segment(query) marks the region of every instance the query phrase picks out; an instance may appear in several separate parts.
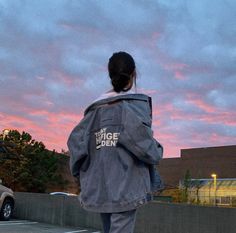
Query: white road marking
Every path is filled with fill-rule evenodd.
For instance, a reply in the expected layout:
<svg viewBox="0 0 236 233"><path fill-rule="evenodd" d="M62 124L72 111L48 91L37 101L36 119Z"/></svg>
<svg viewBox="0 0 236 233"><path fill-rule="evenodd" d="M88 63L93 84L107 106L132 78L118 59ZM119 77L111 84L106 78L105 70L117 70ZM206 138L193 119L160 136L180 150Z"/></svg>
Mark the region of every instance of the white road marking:
<svg viewBox="0 0 236 233"><path fill-rule="evenodd" d="M22 223L22 222L33 222L31 220L9 220L9 221L7 221L8 223L17 223L18 222ZM6 223L6 222L2 222L2 223ZM0 222L1 223L1 222Z"/></svg>
<svg viewBox="0 0 236 233"><path fill-rule="evenodd" d="M10 220L6 222L11 223L25 222L31 222L27 220ZM6 223L5 221L4 223Z"/></svg>
<svg viewBox="0 0 236 233"><path fill-rule="evenodd" d="M65 233L74 233L85 232L89 230L78 230L76 231L64 232Z"/></svg>
<svg viewBox="0 0 236 233"><path fill-rule="evenodd" d="M7 226L14 225L25 225L36 224L39 222L27 222L23 221L25 222L12 222L4 223L0 223L0 226L6 226L9 225Z"/></svg>
<svg viewBox="0 0 236 233"><path fill-rule="evenodd" d="M0 222L0 226L4 226L19 225L25 225L36 224L39 222L33 222L29 220L9 220L11 221L4 222ZM65 233L75 233L86 232L89 230L78 230L74 231L64 232ZM95 231L97 232L91 232L94 233L102 233L99 231Z"/></svg>

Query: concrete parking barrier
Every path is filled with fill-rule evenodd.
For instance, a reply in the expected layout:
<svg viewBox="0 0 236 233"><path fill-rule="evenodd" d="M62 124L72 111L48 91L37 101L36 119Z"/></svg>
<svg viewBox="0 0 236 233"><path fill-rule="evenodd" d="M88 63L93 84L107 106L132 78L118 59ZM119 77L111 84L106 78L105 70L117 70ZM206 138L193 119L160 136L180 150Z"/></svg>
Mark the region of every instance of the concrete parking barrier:
<svg viewBox="0 0 236 233"><path fill-rule="evenodd" d="M136 222L135 233L235 233L236 225L236 208L210 207L181 204L165 203L153 202L139 209ZM15 192L16 200L16 206L14 214L15 218L32 220L35 221L61 225L62 226L71 226L92 228L97 229L101 229L101 224L99 215L95 213L90 213L83 210L80 206L77 197L59 196L54 196L46 194L27 193Z"/></svg>

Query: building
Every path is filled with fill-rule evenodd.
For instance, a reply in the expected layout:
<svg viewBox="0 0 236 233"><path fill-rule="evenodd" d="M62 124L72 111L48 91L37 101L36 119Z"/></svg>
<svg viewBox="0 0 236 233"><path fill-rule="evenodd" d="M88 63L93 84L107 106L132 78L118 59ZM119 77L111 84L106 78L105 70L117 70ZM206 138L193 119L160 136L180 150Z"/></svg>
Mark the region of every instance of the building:
<svg viewBox="0 0 236 233"><path fill-rule="evenodd" d="M215 179L215 183L213 179L191 179L189 183L188 194L188 198L189 202L199 203L203 204L224 205L236 206L236 178L228 178L224 179Z"/></svg>
<svg viewBox="0 0 236 233"><path fill-rule="evenodd" d="M166 186L169 187L176 187L179 185L179 181L184 179L185 175L188 169L192 178L197 179L207 179L211 178L211 174L216 173L218 178L236 178L236 145L227 146L211 147L202 148L181 149L181 157L177 158L166 158L161 160L158 168Z"/></svg>

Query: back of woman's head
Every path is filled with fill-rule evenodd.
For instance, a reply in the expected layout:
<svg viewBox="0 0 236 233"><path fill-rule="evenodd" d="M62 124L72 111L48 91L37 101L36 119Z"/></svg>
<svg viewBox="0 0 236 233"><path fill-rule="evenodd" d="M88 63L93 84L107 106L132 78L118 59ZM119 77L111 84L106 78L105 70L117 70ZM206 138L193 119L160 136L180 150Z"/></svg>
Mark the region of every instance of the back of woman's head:
<svg viewBox="0 0 236 233"><path fill-rule="evenodd" d="M135 64L134 60L131 55L125 52L118 52L113 54L111 58L110 57L108 65L109 77L110 75L112 85L115 92L127 91L131 89L132 88L133 80L134 79L136 78L135 73Z"/></svg>

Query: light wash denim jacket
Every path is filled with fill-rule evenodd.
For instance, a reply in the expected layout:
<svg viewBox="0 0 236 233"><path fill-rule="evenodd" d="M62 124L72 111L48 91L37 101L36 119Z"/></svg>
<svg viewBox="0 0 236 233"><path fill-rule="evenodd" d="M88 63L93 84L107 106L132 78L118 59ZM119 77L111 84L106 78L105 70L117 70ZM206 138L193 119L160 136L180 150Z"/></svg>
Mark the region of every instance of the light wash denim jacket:
<svg viewBox="0 0 236 233"><path fill-rule="evenodd" d="M156 165L162 157L163 153L163 148L153 137L153 133L151 129L152 117L151 98L143 94L127 94L97 101L87 108L83 119L73 130L70 135L68 141L68 146L70 154L70 166L72 174L80 180L81 192L79 198L82 206L87 210L97 212L120 212L135 209L151 200L151 193L159 189L160 182L160 178L156 170Z"/></svg>

